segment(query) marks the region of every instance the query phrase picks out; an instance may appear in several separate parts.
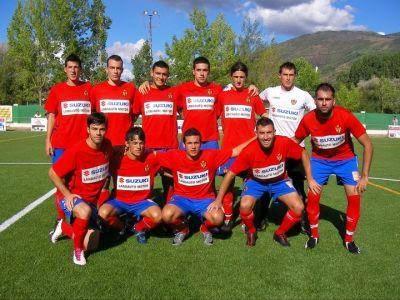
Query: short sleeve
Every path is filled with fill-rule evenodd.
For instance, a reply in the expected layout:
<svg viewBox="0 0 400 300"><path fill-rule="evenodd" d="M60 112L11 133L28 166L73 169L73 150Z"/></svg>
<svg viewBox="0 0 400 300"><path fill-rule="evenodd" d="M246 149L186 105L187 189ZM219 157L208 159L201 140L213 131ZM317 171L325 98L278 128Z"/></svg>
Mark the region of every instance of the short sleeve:
<svg viewBox="0 0 400 300"><path fill-rule="evenodd" d="M216 149L217 153L215 157L216 166L220 166L224 164L224 163L228 161L228 159L232 157L232 150L230 149L226 149L222 150L217 150Z"/></svg>
<svg viewBox="0 0 400 300"><path fill-rule="evenodd" d="M51 89L45 104L44 107L47 112L57 114L58 112L58 101L56 87L53 86Z"/></svg>
<svg viewBox="0 0 400 300"><path fill-rule="evenodd" d="M53 169L57 175L61 178L65 177L66 175L71 173L75 170L76 166L76 159L77 155L76 150L75 152L73 148L66 150L57 162L53 165Z"/></svg>
<svg viewBox="0 0 400 300"><path fill-rule="evenodd" d="M305 96L305 109L308 111L314 110L316 107L315 102L313 98L308 92L304 92Z"/></svg>
<svg viewBox="0 0 400 300"><path fill-rule="evenodd" d="M301 141L305 138L310 134L308 129L307 128L305 124L305 119L304 116L302 120L301 120L299 125L297 129L296 130L295 134L295 138Z"/></svg>
<svg viewBox="0 0 400 300"><path fill-rule="evenodd" d="M259 97L260 97L263 102L264 100L264 102L268 100L268 89L266 89L262 91L259 95Z"/></svg>
<svg viewBox="0 0 400 300"><path fill-rule="evenodd" d="M260 116L266 113L266 109L264 105L264 104L259 96L255 96L257 97L254 97L254 102L255 110L256 114Z"/></svg>
<svg viewBox="0 0 400 300"><path fill-rule="evenodd" d="M138 115L140 115L142 112L141 113L142 96L139 91L138 93L135 93L133 104L133 108L132 110L133 114Z"/></svg>
<svg viewBox="0 0 400 300"><path fill-rule="evenodd" d="M235 174L239 174L244 171L248 170L250 167L250 166L247 153L242 151L230 168L230 171L234 173Z"/></svg>
<svg viewBox="0 0 400 300"><path fill-rule="evenodd" d="M349 111L349 116L347 120L347 126L350 130L351 134L352 134L357 138L366 133L366 130L360 121L350 112Z"/></svg>
<svg viewBox="0 0 400 300"><path fill-rule="evenodd" d="M287 157L296 160L300 160L302 156L303 148L299 145L290 139L286 139L286 142L287 146L285 147L287 150Z"/></svg>

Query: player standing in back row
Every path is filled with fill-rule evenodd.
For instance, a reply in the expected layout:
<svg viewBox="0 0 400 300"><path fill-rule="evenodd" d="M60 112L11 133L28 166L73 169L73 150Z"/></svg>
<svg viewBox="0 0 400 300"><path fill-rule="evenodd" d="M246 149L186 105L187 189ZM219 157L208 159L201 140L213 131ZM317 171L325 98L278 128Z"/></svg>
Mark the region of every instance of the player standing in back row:
<svg viewBox="0 0 400 300"><path fill-rule="evenodd" d="M338 182L344 186L348 204L346 214L346 231L344 237L343 244L350 253L356 254L361 253L353 238L360 215L361 195L366 189L373 152L373 147L365 128L351 112L339 106L335 106L335 91L332 85L323 82L316 88L316 109L304 116L295 134L295 139L300 143L306 136L311 135L312 152L311 165L312 175L317 183L322 186L326 184L331 174L336 175ZM309 191L307 204L306 208L311 231L311 235L305 246L310 249L314 248L319 241L318 223L320 210L319 204L322 188L320 194ZM363 147L363 160L361 177L358 171L358 162L351 136L355 137Z"/></svg>
<svg viewBox="0 0 400 300"><path fill-rule="evenodd" d="M314 109L315 105L313 97L307 92L298 88L294 85L297 73L296 66L290 62L284 62L279 68L279 75L280 85L275 87L269 87L260 93L260 98L267 103L269 117L274 123L276 135L285 136L289 138L293 137L298 126L305 113ZM306 196L304 188L305 173L302 165L299 161L289 160L287 167L288 176L293 180L293 184L305 204ZM306 222L306 216L304 215L301 222L302 231L307 233L308 229ZM300 145L304 147L304 142Z"/></svg>

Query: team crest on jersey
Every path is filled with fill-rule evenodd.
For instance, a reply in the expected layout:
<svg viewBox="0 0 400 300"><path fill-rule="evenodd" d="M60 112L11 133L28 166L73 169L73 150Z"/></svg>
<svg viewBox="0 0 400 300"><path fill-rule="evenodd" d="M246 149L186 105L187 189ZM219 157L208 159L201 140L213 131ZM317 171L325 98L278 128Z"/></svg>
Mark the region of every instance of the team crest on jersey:
<svg viewBox="0 0 400 300"><path fill-rule="evenodd" d="M281 161L282 159L282 155L280 152L279 155L278 153L276 157L278 161Z"/></svg>
<svg viewBox="0 0 400 300"><path fill-rule="evenodd" d="M86 96L88 96L88 91L86 89L84 92L85 97Z"/></svg>
<svg viewBox="0 0 400 300"><path fill-rule="evenodd" d="M144 170L147 174L148 173L150 168L148 164L146 164L144 168Z"/></svg>
<svg viewBox="0 0 400 300"><path fill-rule="evenodd" d="M123 96L127 96L127 91L124 89L122 93Z"/></svg>
<svg viewBox="0 0 400 300"><path fill-rule="evenodd" d="M251 101L250 97L247 97L246 100L247 103L250 103Z"/></svg>
<svg viewBox="0 0 400 300"><path fill-rule="evenodd" d="M212 90L210 89L208 89L207 93L209 94L207 95L212 95Z"/></svg>
<svg viewBox="0 0 400 300"><path fill-rule="evenodd" d="M168 98L170 99L174 98L173 97L172 93L168 93Z"/></svg>
<svg viewBox="0 0 400 300"><path fill-rule="evenodd" d="M341 133L341 129L342 130L340 126L338 124L335 128L335 129L337 133Z"/></svg>
<svg viewBox="0 0 400 300"><path fill-rule="evenodd" d="M292 105L294 105L298 102L297 101L296 99L292 99L291 102Z"/></svg>
<svg viewBox="0 0 400 300"><path fill-rule="evenodd" d="M203 162L202 160L200 164L202 168L205 168L207 165L206 161L203 160Z"/></svg>

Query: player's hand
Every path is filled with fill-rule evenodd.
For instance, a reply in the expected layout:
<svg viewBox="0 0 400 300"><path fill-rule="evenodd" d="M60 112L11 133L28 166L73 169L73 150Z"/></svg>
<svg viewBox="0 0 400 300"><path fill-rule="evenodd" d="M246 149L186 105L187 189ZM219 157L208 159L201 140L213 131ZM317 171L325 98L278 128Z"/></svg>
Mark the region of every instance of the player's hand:
<svg viewBox="0 0 400 300"><path fill-rule="evenodd" d="M321 185L320 185L313 179L311 179L306 182L308 182L308 186L309 190L316 195L320 194L321 192Z"/></svg>
<svg viewBox="0 0 400 300"><path fill-rule="evenodd" d="M219 201L216 200L209 204L208 208L207 206L207 211L209 212L216 211L222 208L222 203Z"/></svg>
<svg viewBox="0 0 400 300"><path fill-rule="evenodd" d="M249 85L249 88L248 86L250 96L258 96L259 94L259 89L254 85Z"/></svg>
<svg viewBox="0 0 400 300"><path fill-rule="evenodd" d="M46 155L51 156L53 156L53 150L50 140L46 139L45 146Z"/></svg>
<svg viewBox="0 0 400 300"><path fill-rule="evenodd" d="M368 183L368 177L364 176L362 176L355 187L356 192L361 195L362 193L366 191Z"/></svg>
<svg viewBox="0 0 400 300"><path fill-rule="evenodd" d="M69 211L73 211L72 210L74 206L75 201L79 198L80 198L80 196L75 194L69 194L69 195L65 197L65 202L66 206Z"/></svg>
<svg viewBox="0 0 400 300"><path fill-rule="evenodd" d="M144 81L139 87L138 89L140 93L144 95L148 93L150 90L150 85L149 81Z"/></svg>

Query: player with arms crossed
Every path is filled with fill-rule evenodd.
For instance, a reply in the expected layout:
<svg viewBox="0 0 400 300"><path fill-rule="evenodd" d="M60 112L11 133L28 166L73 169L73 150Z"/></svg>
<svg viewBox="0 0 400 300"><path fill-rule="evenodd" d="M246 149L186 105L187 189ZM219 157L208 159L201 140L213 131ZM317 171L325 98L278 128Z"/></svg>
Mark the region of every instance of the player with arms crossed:
<svg viewBox="0 0 400 300"><path fill-rule="evenodd" d="M247 179L245 180L240 203L240 216L247 229L246 233L247 237L246 245L251 247L255 245L257 239L253 210L255 203L261 199L267 192L272 199L278 199L288 206L288 210L281 224L274 234L273 239L284 247L291 246L286 236L287 231L300 221L301 216L304 206L299 195L293 186L291 179L287 177L286 166L287 159L301 160L305 169L310 189L314 191L319 191L319 187L313 179L311 174L309 158L306 151L290 139L285 137L275 135L274 123L268 118L262 117L257 121L256 128L257 140L253 141L242 151L225 176L222 182L214 206L210 210L217 208L222 204L223 198L235 176L245 171L248 171Z"/></svg>
<svg viewBox="0 0 400 300"><path fill-rule="evenodd" d="M87 116L91 114L93 108L89 96L91 88L91 83L80 81L80 76L82 69L82 64L80 59L76 54L71 54L66 59L64 65L64 71L67 78L66 82L59 83L53 86L45 103L44 107L47 113L47 130L45 146L46 154L51 157L53 165L60 157L67 148L72 146L77 142L87 137L86 122ZM65 217L63 211L59 209L58 202L64 197L58 190L55 197L55 205L57 209L57 221L54 229L51 233L61 226L60 220ZM70 178L64 178L68 181Z"/></svg>
<svg viewBox="0 0 400 300"><path fill-rule="evenodd" d="M146 233L157 226L161 221L161 210L156 203L150 200L154 184L154 179L159 168L154 153L145 151L145 135L143 129L139 127L132 127L126 134L126 154L121 157L114 157L110 168L114 183L115 191L114 198L108 201L101 206L99 210L99 215L104 222L109 226L119 231L124 230L124 225L118 216L124 213L133 214L140 221L134 225L133 230L135 234L137 241L142 244L147 242Z"/></svg>
<svg viewBox="0 0 400 300"><path fill-rule="evenodd" d="M296 66L290 62L284 62L279 68L279 75L280 85L275 87L269 87L260 93L260 98L267 103L268 111L268 116L274 123L277 135L284 136L292 138L305 112L315 109L315 103L313 97L307 92L298 88L294 85L297 73ZM304 187L305 173L301 163L297 161L289 160L287 168L288 175L292 180L294 186L300 195L304 204L306 199L306 195ZM301 221L302 232L308 232L308 227L306 223L307 218L304 214ZM300 145L304 147L304 142Z"/></svg>
<svg viewBox="0 0 400 300"><path fill-rule="evenodd" d="M356 254L360 253L360 249L355 243L353 238L360 215L361 195L366 189L373 152L373 147L369 137L364 127L351 112L339 106L335 106L335 89L328 83L321 83L316 90L316 109L307 114L302 120L295 134L295 139L299 142L311 134L312 153L311 164L312 174L319 185L326 184L331 173L336 175L339 181L344 187L348 202L346 214L346 231L343 244L350 253ZM308 191L307 211L311 232L305 247L311 249L315 247L319 241L318 225L320 209L319 204L321 192ZM351 134L356 138L363 147L363 161L361 177L359 176L357 159L352 141Z"/></svg>
<svg viewBox="0 0 400 300"><path fill-rule="evenodd" d="M162 166L171 170L174 178L174 193L169 203L163 208L162 215L164 223L173 227L176 232L173 241L173 245L181 245L188 234L189 230L185 218L189 214L195 215L204 221L199 229L203 234L205 245L213 245L213 238L210 230L222 224L224 215L221 209L216 209L212 211L207 211L208 206L215 200L215 177L218 166L224 163L232 156L237 156L240 152L250 141L246 142L233 149L217 150L200 150L201 140L201 134L197 129L191 128L184 132L182 140L185 145L185 150L176 150L163 153L157 153L158 162Z"/></svg>
<svg viewBox="0 0 400 300"><path fill-rule="evenodd" d="M153 151L165 151L178 148L177 129L177 94L176 89L167 85L167 80L169 76L169 65L163 61L158 61L153 64L151 72L152 82L149 93L144 94L136 92L133 111L136 116L142 115L142 127L146 136L146 149ZM173 182L171 178L163 175L161 176L164 196L164 201L169 200Z"/></svg>
<svg viewBox="0 0 400 300"><path fill-rule="evenodd" d="M125 134L131 127L133 123L133 115L132 110L135 92L135 87L133 83L129 82L125 82L120 79L123 71L123 62L121 57L117 55L111 55L107 60L107 66L106 70L108 78L107 80L94 86L91 91L90 95L96 111L104 113L107 118L107 129L106 138L110 140L113 146L117 150L123 150L125 146Z"/></svg>
<svg viewBox="0 0 400 300"><path fill-rule="evenodd" d="M55 163L49 171L49 176L56 187L63 194L64 198L59 203L65 214L72 224L72 228L63 226L65 221L61 221L61 230L56 230L51 238L56 240L63 234L72 238L74 247L73 256L73 262L78 265L85 265L86 261L84 253L85 248L84 244L84 240L88 230L90 221L96 221L97 217L97 211L96 206L103 187L109 175L109 160L112 154L112 147L110 142L104 138L106 131L106 119L103 113L94 113L87 117L87 127L88 137L66 150L59 160ZM67 175L72 175L72 180L66 185L63 180Z"/></svg>
<svg viewBox="0 0 400 300"><path fill-rule="evenodd" d="M232 88L219 94L217 102L218 108L218 113L221 117L223 130L222 149L231 149L255 136L254 130L256 122L256 116L266 116L266 110L261 99L257 96L251 96L248 89L245 84L248 73L248 69L246 65L241 62L237 62L231 68L230 72L232 83ZM224 224L221 229L225 232L230 232L233 225L232 214L233 216L234 190L234 180L232 180L230 187L224 197L223 205L224 215ZM218 175L224 175L227 170L234 160L234 157L225 164L221 166L218 171Z"/></svg>

